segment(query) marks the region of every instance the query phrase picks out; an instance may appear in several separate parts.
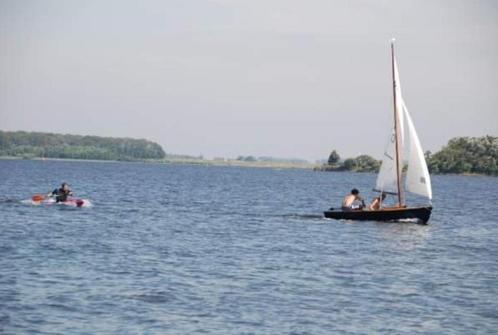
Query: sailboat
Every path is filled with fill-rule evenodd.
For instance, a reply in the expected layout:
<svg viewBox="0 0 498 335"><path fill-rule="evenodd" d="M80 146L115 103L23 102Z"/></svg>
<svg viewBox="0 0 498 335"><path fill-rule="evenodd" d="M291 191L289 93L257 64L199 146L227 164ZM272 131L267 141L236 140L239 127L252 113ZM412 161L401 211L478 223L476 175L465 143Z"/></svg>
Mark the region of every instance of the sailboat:
<svg viewBox="0 0 498 335"><path fill-rule="evenodd" d="M424 224L428 222L432 209L431 201L432 197L431 181L421 144L412 120L402 96L398 70L394 52L394 38L391 42L393 97L394 112L393 117L393 125L384 154L374 190L386 194L390 194L396 197L396 206L384 207L381 201L380 210L337 210L331 209L324 212L325 217L333 219L385 221L415 220ZM410 207L405 204L406 196L406 191L428 199L428 205ZM407 163L406 173L403 177L403 165Z"/></svg>

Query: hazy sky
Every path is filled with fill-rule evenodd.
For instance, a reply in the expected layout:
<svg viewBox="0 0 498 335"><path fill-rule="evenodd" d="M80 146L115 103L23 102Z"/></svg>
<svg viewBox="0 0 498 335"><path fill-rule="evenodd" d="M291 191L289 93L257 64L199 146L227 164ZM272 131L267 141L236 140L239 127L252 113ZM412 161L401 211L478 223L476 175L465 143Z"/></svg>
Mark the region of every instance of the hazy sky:
<svg viewBox="0 0 498 335"><path fill-rule="evenodd" d="M390 1L270 0L76 1L0 1L0 130L26 130L109 136L143 137L159 142L167 152L228 157L243 155L298 157L312 160L327 157L332 147L345 157L365 153L380 157L385 143L392 104L389 39L397 37L397 57L404 97L418 131L424 149L437 150L453 136L498 135L498 1Z"/></svg>

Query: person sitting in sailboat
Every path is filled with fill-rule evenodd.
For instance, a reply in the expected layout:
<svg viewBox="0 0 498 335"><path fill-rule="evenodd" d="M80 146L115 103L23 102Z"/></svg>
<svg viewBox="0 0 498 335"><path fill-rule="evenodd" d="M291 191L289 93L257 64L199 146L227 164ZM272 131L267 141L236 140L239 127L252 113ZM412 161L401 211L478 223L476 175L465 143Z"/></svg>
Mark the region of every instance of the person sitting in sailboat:
<svg viewBox="0 0 498 335"><path fill-rule="evenodd" d="M342 210L362 210L365 206L364 200L363 199L359 194L360 192L355 188L351 190L351 193L345 196L342 203Z"/></svg>
<svg viewBox="0 0 498 335"><path fill-rule="evenodd" d="M375 197L369 205L368 208L370 210L380 210L382 202L384 201L386 197L386 193L382 192L380 196Z"/></svg>

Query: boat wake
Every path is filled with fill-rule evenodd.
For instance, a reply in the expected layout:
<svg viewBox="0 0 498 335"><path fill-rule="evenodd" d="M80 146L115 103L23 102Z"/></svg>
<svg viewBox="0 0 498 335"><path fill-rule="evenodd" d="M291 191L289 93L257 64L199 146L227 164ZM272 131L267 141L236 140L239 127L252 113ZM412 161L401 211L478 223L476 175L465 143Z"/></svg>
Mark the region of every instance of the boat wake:
<svg viewBox="0 0 498 335"><path fill-rule="evenodd" d="M278 215L278 216L283 218L300 219L308 219L312 220L321 219L319 220L324 219L324 217L323 215L311 214L302 214L290 213L292 214L288 214Z"/></svg>
<svg viewBox="0 0 498 335"><path fill-rule="evenodd" d="M18 199L14 199L2 198L4 199L0 199L0 204L14 204L19 202L19 200Z"/></svg>
<svg viewBox="0 0 498 335"><path fill-rule="evenodd" d="M305 213L252 213L242 212L244 213L238 212L236 213L232 212L227 213L221 213L227 215L238 215L246 217L251 217L258 218L264 220L265 218L274 219L297 220L323 220L324 216L319 214Z"/></svg>
<svg viewBox="0 0 498 335"><path fill-rule="evenodd" d="M407 218L403 219L399 219L390 221L390 222L407 223L419 223L423 224L424 222L419 219L415 218Z"/></svg>

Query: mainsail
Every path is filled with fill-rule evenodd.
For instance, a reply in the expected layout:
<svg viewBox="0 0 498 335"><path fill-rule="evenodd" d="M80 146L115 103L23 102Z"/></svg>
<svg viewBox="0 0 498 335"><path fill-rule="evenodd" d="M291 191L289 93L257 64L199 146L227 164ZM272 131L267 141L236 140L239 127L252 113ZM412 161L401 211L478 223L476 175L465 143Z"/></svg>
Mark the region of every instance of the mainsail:
<svg viewBox="0 0 498 335"><path fill-rule="evenodd" d="M375 190L393 194L398 194L398 173L397 168L401 169L402 163L396 164L396 131L394 125L396 121L393 116L392 123L393 127L389 136L384 152L381 167L377 179ZM394 93L396 97L395 108L395 116L399 125L399 137L400 141L399 146L400 150L404 146L405 138L404 124L403 103L401 92L401 88L397 66L395 59L394 60L393 67L394 73L393 77Z"/></svg>
<svg viewBox="0 0 498 335"><path fill-rule="evenodd" d="M395 104L394 109L393 125L384 153L380 170L377 178L375 190L393 194L398 194L401 172L403 163L408 163L408 169L406 174L405 187L406 191L424 196L431 199L432 197L431 181L421 145L412 120L409 114L402 96L398 70L396 61L393 54L393 81L394 89L393 91ZM407 125L407 134L405 134L405 121ZM396 136L398 136L398 145L396 148ZM396 134L396 124L398 128Z"/></svg>
<svg viewBox="0 0 498 335"><path fill-rule="evenodd" d="M398 192L397 184L396 157L396 152L395 141L396 135L393 127L389 136L386 147L385 148L381 165L377 178L375 190L380 192L384 192L392 194L397 194Z"/></svg>
<svg viewBox="0 0 498 335"><path fill-rule="evenodd" d="M399 124L400 129L399 130L401 142L402 147L404 143L405 134L404 129L404 113L400 112L403 110L404 102L401 91L401 84L400 82L396 59L394 57L394 93L396 96L396 104L395 109Z"/></svg>

